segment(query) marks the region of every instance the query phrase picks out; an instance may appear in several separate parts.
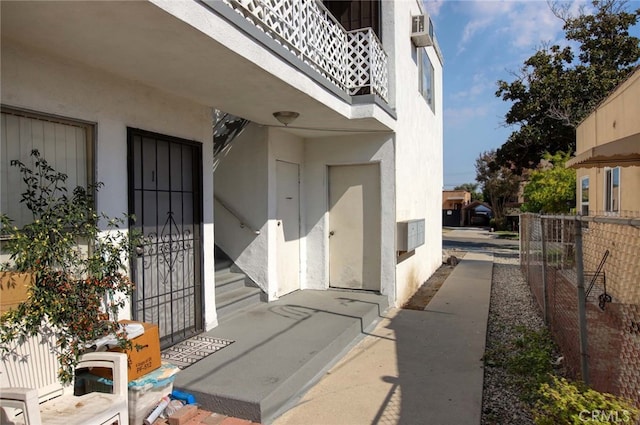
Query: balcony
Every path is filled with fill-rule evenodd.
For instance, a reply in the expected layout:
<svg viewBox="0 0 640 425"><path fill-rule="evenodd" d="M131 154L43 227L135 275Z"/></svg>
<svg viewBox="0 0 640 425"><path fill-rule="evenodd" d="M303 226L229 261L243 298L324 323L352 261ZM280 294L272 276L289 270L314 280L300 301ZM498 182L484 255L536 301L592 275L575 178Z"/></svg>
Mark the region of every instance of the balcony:
<svg viewBox="0 0 640 425"><path fill-rule="evenodd" d="M342 90L352 96L363 94L376 94L387 102L388 90L388 73L387 56L382 47L381 43L371 28L347 31L342 27L322 4L315 0L222 0L229 6L274 40L284 47Z"/></svg>
<svg viewBox="0 0 640 425"><path fill-rule="evenodd" d="M272 112L293 110L301 114L295 125L315 130L288 130L303 137L319 137L338 134L337 130L390 130L396 126L395 112L389 105L387 87L387 58L374 34L369 29L348 32L334 20L331 14L313 0L267 0L245 7L236 0L202 0L184 1L149 0L124 2L117 7L110 2L93 1L85 2L0 2L2 21L2 48L3 58L12 51L45 52L52 62L84 64L88 75L97 71L240 116L253 122L268 125L279 125ZM282 8L268 8L265 4L278 3ZM3 82L5 78L5 65L3 60Z"/></svg>

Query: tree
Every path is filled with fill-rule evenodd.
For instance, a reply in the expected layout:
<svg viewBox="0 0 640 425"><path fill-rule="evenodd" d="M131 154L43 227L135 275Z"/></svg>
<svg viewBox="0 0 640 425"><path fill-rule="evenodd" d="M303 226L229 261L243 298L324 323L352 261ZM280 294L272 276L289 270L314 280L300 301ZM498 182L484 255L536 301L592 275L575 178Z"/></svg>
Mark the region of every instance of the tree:
<svg viewBox="0 0 640 425"><path fill-rule="evenodd" d="M576 193L576 172L572 169L568 169L564 166L570 155L561 151L553 155L546 153L540 167L530 173L529 181L524 189L525 202L521 208L523 212L568 213L571 207L575 205Z"/></svg>
<svg viewBox="0 0 640 425"><path fill-rule="evenodd" d="M501 228L500 222L504 222L506 203L512 198L517 195L521 178L515 174L510 168L503 166L499 166L496 162L496 150L482 152L476 160L476 180L480 183L493 210L495 220Z"/></svg>
<svg viewBox="0 0 640 425"><path fill-rule="evenodd" d="M480 184L474 183L464 183L464 184L454 187L454 190L464 190L470 192L471 196L471 201L482 201L484 200L482 192L477 190L479 185Z"/></svg>
<svg viewBox="0 0 640 425"><path fill-rule="evenodd" d="M16 349L29 337L37 335L51 336L54 343L50 349L55 352L60 363L58 378L63 383L71 382L80 355L98 339L106 335L113 334L121 347L131 346L117 320L118 313L126 304L126 296L131 294L134 287L127 274L127 259L134 254L134 248L142 239L132 232L122 232L117 229L127 221L106 217L95 210L94 194L102 184L98 183L90 188L76 187L70 195L65 186L67 175L54 170L36 149L31 154L34 165L33 169L17 160L12 160L11 165L19 168L26 186L21 200L33 214L33 221L19 228L5 214L0 214L0 234L6 237L5 252L10 255L10 262L1 266L0 271L27 273L33 277L26 300L0 316L0 357L20 355Z"/></svg>
<svg viewBox="0 0 640 425"><path fill-rule="evenodd" d="M518 173L539 163L545 152L565 152L572 153L575 149L575 128L634 68L640 58L640 39L629 35L628 29L636 24L640 15L640 8L629 13L625 10L627 2L623 0L592 0L596 12L588 15L583 11L576 17L571 17L561 3L554 3L551 7L557 17L563 20L566 40L577 43L579 51L577 58L572 48L555 45L544 45L532 56L526 60L512 82L499 81L496 96L513 104L505 116L505 124L518 127L497 151L497 164L511 167Z"/></svg>

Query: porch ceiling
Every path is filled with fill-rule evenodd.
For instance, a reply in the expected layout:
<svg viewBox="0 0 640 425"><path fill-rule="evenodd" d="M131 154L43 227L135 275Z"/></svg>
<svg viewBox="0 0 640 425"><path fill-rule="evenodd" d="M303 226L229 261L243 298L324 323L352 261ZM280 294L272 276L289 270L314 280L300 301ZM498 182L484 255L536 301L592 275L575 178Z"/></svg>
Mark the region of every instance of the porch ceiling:
<svg viewBox="0 0 640 425"><path fill-rule="evenodd" d="M18 43L28 45L67 60L77 62L210 106L244 117L259 124L280 126L271 113L281 110L293 110L301 113L294 126L321 130L288 129L305 137L325 136L336 133L334 129L376 131L388 131L394 122L379 107L368 105L353 106L328 91L271 53L265 59L286 70L287 75L275 75L264 68L258 59L251 60L237 52L238 43L250 43L239 30L216 32L216 39L170 14L148 1L4 1L0 2L2 40L13 40ZM196 2L185 4L201 13L210 13L212 21L221 19ZM265 55L264 49L251 46L257 55ZM287 80L289 75L296 75L295 81Z"/></svg>

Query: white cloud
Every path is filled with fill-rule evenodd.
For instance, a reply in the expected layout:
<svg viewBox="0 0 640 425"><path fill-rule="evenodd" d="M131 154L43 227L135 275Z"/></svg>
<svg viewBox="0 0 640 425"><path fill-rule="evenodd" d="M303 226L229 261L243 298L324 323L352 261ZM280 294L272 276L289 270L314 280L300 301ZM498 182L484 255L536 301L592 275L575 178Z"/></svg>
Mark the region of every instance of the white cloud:
<svg viewBox="0 0 640 425"><path fill-rule="evenodd" d="M477 73L472 76L470 84L467 90L463 90L452 94L451 98L455 100L474 100L488 92L492 95L496 87L495 76L488 77L485 73Z"/></svg>
<svg viewBox="0 0 640 425"><path fill-rule="evenodd" d="M476 19L469 22L465 27L463 31L462 37L458 45L458 53L462 53L466 48L467 43L472 39L475 34L490 26L494 19L490 17L486 17L482 19Z"/></svg>
<svg viewBox="0 0 640 425"><path fill-rule="evenodd" d="M550 8L546 3L538 2L521 2L518 7L511 11L507 16L506 36L511 40L510 45L519 49L532 47L548 41L554 43L563 37L562 30L563 22L553 14Z"/></svg>
<svg viewBox="0 0 640 425"><path fill-rule="evenodd" d="M433 17L438 16L442 7L444 4L444 0L423 0L423 4L428 14Z"/></svg>
<svg viewBox="0 0 640 425"><path fill-rule="evenodd" d="M500 1L485 1L476 0L461 2L460 12L471 17L463 29L462 36L458 45L458 53L464 52L468 44L473 40L476 35L496 26L504 15L505 15L514 7L512 2Z"/></svg>
<svg viewBox="0 0 640 425"><path fill-rule="evenodd" d="M464 28L458 46L458 54L466 51L476 37L502 44L516 50L528 49L539 46L541 42L545 41L557 42L563 38L562 29L563 22L553 14L547 2L543 0L527 1L498 1L475 0L459 2L458 13L470 17ZM570 10L575 12L586 0L580 0L569 4Z"/></svg>
<svg viewBox="0 0 640 425"><path fill-rule="evenodd" d="M446 108L444 111L444 117L446 122L451 126L455 126L462 125L476 118L481 117L487 116L489 109L487 106L466 106L468 107L456 108Z"/></svg>

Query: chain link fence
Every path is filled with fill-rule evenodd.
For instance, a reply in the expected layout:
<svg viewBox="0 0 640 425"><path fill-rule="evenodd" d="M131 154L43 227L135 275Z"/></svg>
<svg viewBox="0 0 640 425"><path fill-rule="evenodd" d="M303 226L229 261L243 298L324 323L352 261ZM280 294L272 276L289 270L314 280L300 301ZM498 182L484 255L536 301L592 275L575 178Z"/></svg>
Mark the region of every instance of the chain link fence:
<svg viewBox="0 0 640 425"><path fill-rule="evenodd" d="M582 380L593 388L628 398L640 407L640 218L577 216L543 216L532 214L522 214L520 222L520 262L522 271L553 335L563 354L565 366L573 378Z"/></svg>

